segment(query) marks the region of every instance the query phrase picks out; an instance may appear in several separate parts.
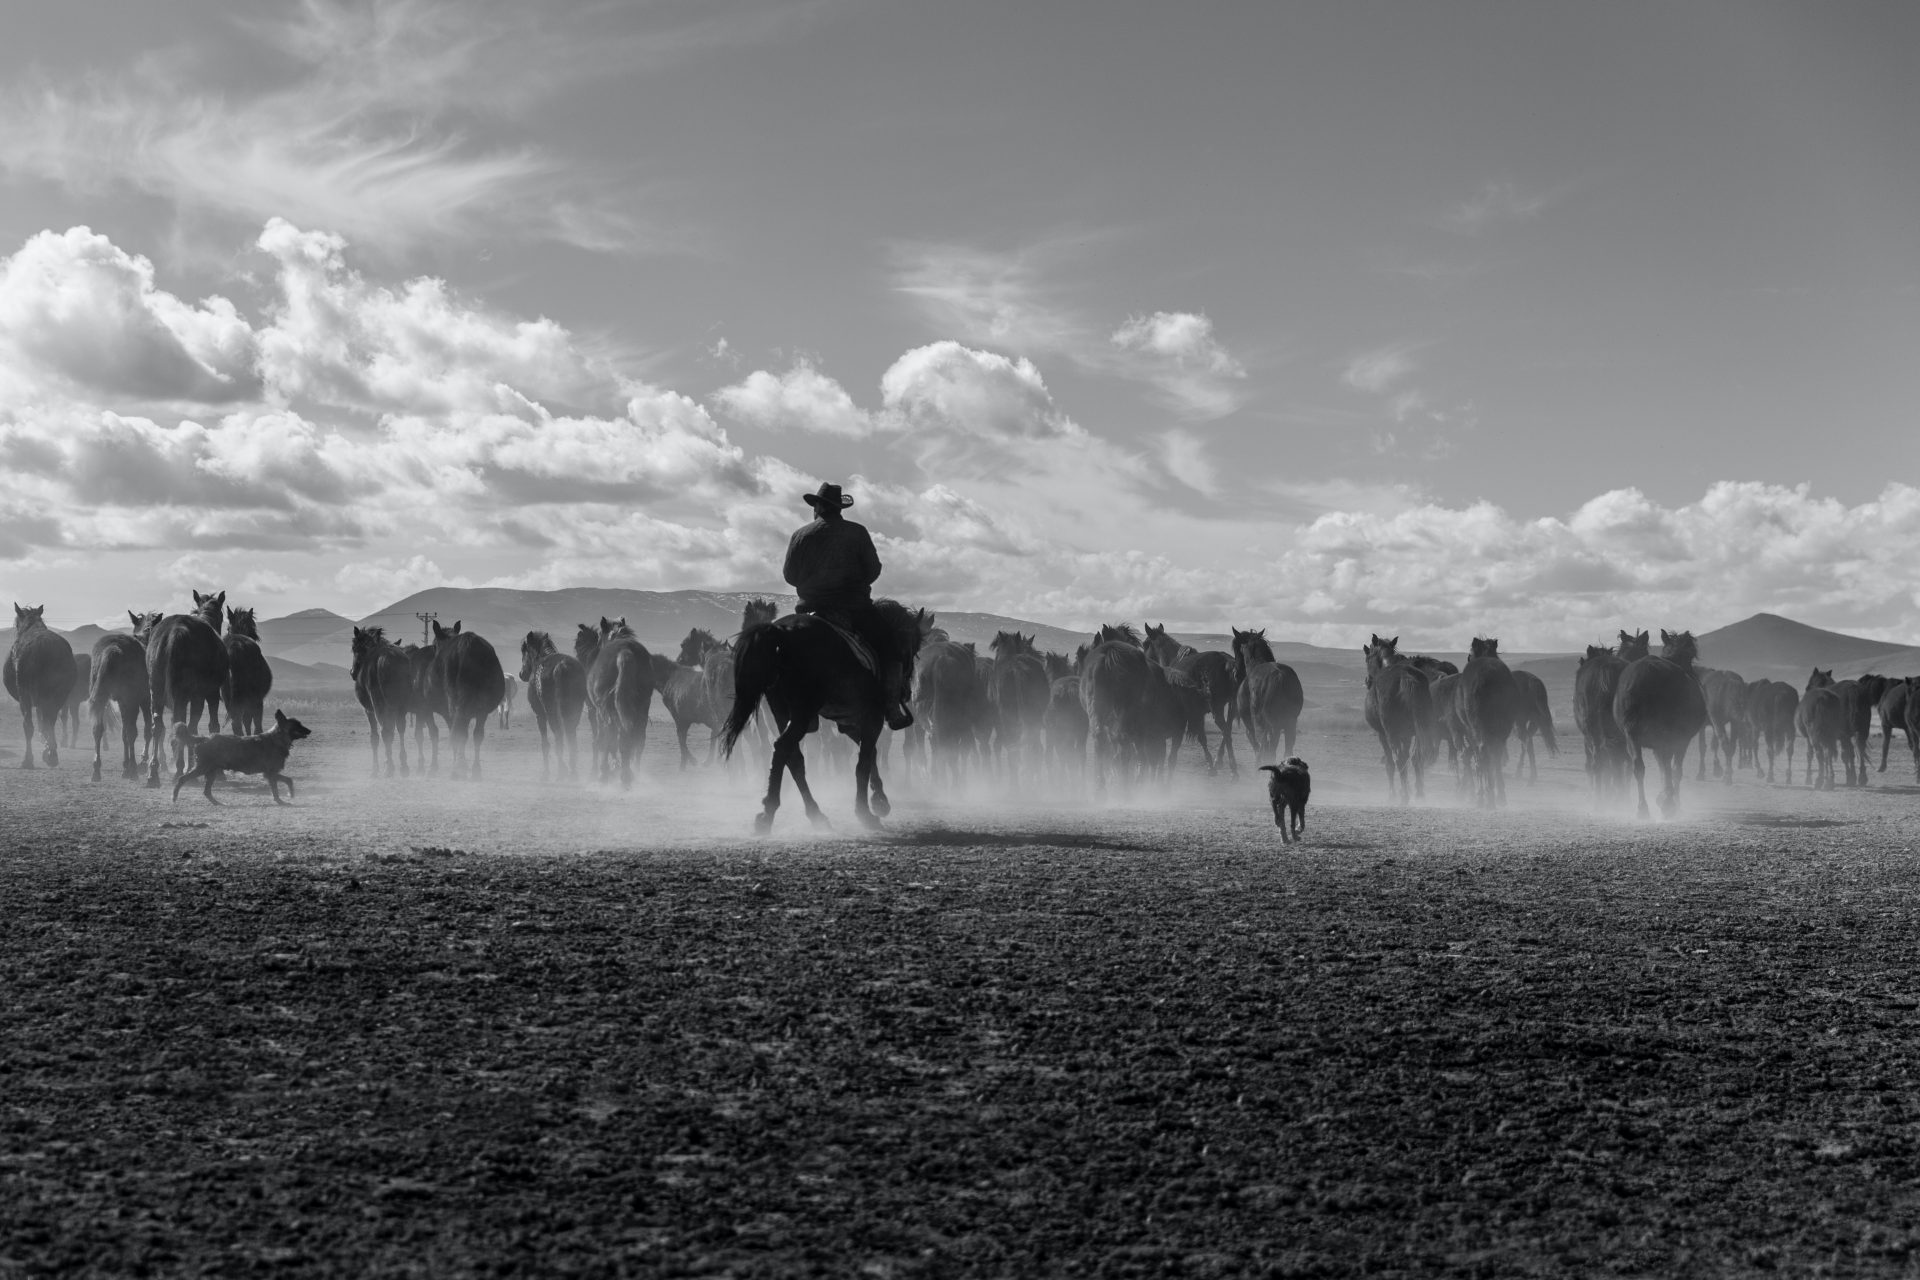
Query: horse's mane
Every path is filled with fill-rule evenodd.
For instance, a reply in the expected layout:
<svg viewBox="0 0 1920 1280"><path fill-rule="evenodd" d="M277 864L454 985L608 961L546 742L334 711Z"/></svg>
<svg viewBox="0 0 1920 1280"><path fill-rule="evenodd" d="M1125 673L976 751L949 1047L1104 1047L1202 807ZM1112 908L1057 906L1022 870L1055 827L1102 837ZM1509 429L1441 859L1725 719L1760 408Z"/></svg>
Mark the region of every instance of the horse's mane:
<svg viewBox="0 0 1920 1280"><path fill-rule="evenodd" d="M743 633L755 626L771 622L778 616L778 606L775 601L767 598L754 597L749 599L743 608L741 629Z"/></svg>
<svg viewBox="0 0 1920 1280"><path fill-rule="evenodd" d="M1662 657L1684 668L1691 667L1698 657L1698 647L1695 638L1691 632L1668 633L1663 630Z"/></svg>
<svg viewBox="0 0 1920 1280"><path fill-rule="evenodd" d="M1408 655L1406 659L1417 668L1431 675L1458 674L1459 669L1456 664L1427 655Z"/></svg>
<svg viewBox="0 0 1920 1280"><path fill-rule="evenodd" d="M1122 642L1137 646L1143 644L1140 636L1129 623L1124 622L1119 624L1103 624L1095 638L1095 643Z"/></svg>
<svg viewBox="0 0 1920 1280"><path fill-rule="evenodd" d="M923 624L931 618L924 610L912 610L893 599L883 598L875 602L875 608L884 624L891 633L897 653L909 661L917 655L928 633Z"/></svg>
<svg viewBox="0 0 1920 1280"><path fill-rule="evenodd" d="M529 630L523 642L523 651L530 646L537 658L558 652L549 632L542 630Z"/></svg>
<svg viewBox="0 0 1920 1280"><path fill-rule="evenodd" d="M1066 655L1053 651L1046 651L1040 655L1050 680L1063 678L1072 675L1072 665Z"/></svg>
<svg viewBox="0 0 1920 1280"><path fill-rule="evenodd" d="M1017 630L1012 632L998 632L989 647L1000 657L1010 657L1023 654L1036 654L1035 637L1021 634Z"/></svg>
<svg viewBox="0 0 1920 1280"><path fill-rule="evenodd" d="M259 640L256 618L256 610L252 608L234 608L227 610L227 630L229 634L247 637L255 640Z"/></svg>
<svg viewBox="0 0 1920 1280"><path fill-rule="evenodd" d="M582 623L578 625L574 646L575 655L584 663L589 662L601 646L601 636L598 628L590 624Z"/></svg>
<svg viewBox="0 0 1920 1280"><path fill-rule="evenodd" d="M1232 647L1236 658L1240 660L1245 668L1264 663L1278 662L1262 630L1240 631L1236 629L1232 634Z"/></svg>
<svg viewBox="0 0 1920 1280"><path fill-rule="evenodd" d="M1498 638L1490 638L1474 637L1470 643L1470 657L1498 657Z"/></svg>

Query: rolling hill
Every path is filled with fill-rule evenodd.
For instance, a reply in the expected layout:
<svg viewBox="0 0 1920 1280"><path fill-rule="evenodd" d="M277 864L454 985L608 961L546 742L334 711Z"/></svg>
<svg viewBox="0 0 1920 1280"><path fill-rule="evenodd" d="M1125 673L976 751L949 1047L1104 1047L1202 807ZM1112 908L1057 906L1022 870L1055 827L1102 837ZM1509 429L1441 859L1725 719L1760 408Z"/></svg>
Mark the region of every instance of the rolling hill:
<svg viewBox="0 0 1920 1280"><path fill-rule="evenodd" d="M1820 629L1780 616L1764 612L1697 637L1702 663L1747 674L1748 668L1786 668L1799 670L1803 677L1812 666L1836 666L1878 660L1914 649L1910 644L1871 640Z"/></svg>

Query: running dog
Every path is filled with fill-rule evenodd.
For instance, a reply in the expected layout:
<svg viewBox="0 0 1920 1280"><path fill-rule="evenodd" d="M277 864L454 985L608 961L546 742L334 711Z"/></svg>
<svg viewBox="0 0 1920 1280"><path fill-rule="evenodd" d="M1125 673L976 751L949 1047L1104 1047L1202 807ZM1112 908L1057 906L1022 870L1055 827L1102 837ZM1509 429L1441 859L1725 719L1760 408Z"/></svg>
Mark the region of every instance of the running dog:
<svg viewBox="0 0 1920 1280"><path fill-rule="evenodd" d="M311 736L311 731L300 722L276 710L274 729L262 734L245 736L218 734L203 738L189 737L188 744L192 767L176 780L172 798L176 801L184 783L196 777L204 779L203 793L210 802L218 804L212 792L213 783L227 772L266 775L275 804L286 804L279 794L279 783L285 783L290 797L294 795L294 782L283 773L293 742Z"/></svg>
<svg viewBox="0 0 1920 1280"><path fill-rule="evenodd" d="M1304 827L1304 816L1311 789L1311 780L1308 764L1302 759L1294 755L1278 765L1261 765L1261 769L1269 773L1268 789L1276 824L1281 830L1283 843L1291 843L1298 839Z"/></svg>

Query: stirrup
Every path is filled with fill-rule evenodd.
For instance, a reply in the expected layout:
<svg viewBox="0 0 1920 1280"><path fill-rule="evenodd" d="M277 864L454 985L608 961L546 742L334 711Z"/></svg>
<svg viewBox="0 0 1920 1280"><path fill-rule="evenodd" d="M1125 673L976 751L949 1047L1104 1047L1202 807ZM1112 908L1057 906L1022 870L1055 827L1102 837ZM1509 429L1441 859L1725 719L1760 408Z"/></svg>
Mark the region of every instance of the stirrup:
<svg viewBox="0 0 1920 1280"><path fill-rule="evenodd" d="M914 718L910 709L903 702L894 705L887 711L886 722L888 727L895 731L902 731L914 723Z"/></svg>

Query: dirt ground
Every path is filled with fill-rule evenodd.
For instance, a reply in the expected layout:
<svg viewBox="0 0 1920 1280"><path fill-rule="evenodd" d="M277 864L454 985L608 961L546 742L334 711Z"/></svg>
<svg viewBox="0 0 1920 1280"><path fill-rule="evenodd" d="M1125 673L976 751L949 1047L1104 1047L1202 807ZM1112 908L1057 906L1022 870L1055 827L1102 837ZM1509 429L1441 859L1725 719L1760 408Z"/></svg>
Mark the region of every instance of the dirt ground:
<svg viewBox="0 0 1920 1280"><path fill-rule="evenodd" d="M19 771L18 737L0 755L0 1274L718 1275L722 1276L1848 1274L1911 1271L1920 1245L1916 791L1906 757L1862 792L1688 782L1681 820L1647 825L1590 809L1576 741L1494 815L1460 808L1444 771L1421 806L1387 805L1374 750L1355 732L1322 727L1300 741L1317 778L1305 845L1282 847L1257 782L1184 777L1171 793L1098 806L1027 780L1018 797L940 797L895 778L892 831L856 835L844 776L817 779L836 832L815 834L791 805L768 840L748 835L762 775L707 769L682 777L659 725L633 792L542 782L531 722L490 734L486 781L367 778L365 725L352 706L296 705L317 736L295 749L296 804L276 809L256 779L221 788L222 807L87 775L90 752L68 752L58 770Z"/></svg>

